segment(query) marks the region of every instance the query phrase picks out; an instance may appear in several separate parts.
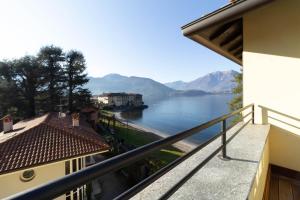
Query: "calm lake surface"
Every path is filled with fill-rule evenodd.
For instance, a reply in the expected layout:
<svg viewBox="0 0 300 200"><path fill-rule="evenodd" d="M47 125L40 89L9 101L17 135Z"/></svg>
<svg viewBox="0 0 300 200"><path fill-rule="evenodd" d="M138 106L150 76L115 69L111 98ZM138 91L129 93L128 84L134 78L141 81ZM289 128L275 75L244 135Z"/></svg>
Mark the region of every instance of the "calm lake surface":
<svg viewBox="0 0 300 200"><path fill-rule="evenodd" d="M124 112L120 115L125 119L135 124L140 125L147 128L155 129L164 133L171 135L175 134L182 131L186 130L203 123L220 116L225 114L229 112L228 102L234 97L230 94L224 94L220 95L208 95L193 97L175 97L151 103L147 103L150 107L146 109L141 111L136 111ZM199 143L207 139L221 130L221 126L222 125L218 124L214 126L191 137L189 140L194 142Z"/></svg>

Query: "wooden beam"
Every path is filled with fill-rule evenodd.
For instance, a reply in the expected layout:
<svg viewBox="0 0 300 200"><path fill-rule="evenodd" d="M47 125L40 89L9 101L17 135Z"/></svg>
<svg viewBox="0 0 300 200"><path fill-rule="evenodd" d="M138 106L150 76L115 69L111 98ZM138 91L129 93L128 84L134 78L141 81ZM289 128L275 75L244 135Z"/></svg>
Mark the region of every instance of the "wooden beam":
<svg viewBox="0 0 300 200"><path fill-rule="evenodd" d="M243 52L243 48L241 47L237 49L233 52L232 52L234 56L236 56Z"/></svg>
<svg viewBox="0 0 300 200"><path fill-rule="evenodd" d="M242 52L240 52L234 55L234 56L238 58L242 57Z"/></svg>
<svg viewBox="0 0 300 200"><path fill-rule="evenodd" d="M222 47L230 43L240 37L242 37L242 32L241 30L237 30L231 34L223 40L220 44L221 48Z"/></svg>
<svg viewBox="0 0 300 200"><path fill-rule="evenodd" d="M228 51L231 52L241 47L243 47L243 40L241 40L243 39L239 40L232 45L228 48Z"/></svg>
<svg viewBox="0 0 300 200"><path fill-rule="evenodd" d="M224 46L228 44L236 39L241 36L242 38L243 32L243 26L242 19L238 19L234 25L235 27L234 31L227 36L220 44L220 46Z"/></svg>
<svg viewBox="0 0 300 200"><path fill-rule="evenodd" d="M223 25L218 28L217 29L217 30L210 35L209 40L212 40L210 41L214 40L220 36L229 29L235 24L236 24L236 20L229 22Z"/></svg>
<svg viewBox="0 0 300 200"><path fill-rule="evenodd" d="M241 60L240 60L235 57L225 49L221 48L217 45L208 40L206 40L208 39L200 36L201 35L196 34L192 36L191 35L190 39L194 40L194 41L199 43L212 50L222 55L236 63L240 65L242 65L242 64Z"/></svg>

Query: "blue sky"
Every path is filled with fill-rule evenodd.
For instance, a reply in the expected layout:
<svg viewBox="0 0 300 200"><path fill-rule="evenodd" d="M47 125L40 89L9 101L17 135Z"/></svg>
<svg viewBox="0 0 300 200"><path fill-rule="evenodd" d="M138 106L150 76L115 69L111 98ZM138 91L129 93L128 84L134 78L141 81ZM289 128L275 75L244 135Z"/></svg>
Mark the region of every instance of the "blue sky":
<svg viewBox="0 0 300 200"><path fill-rule="evenodd" d="M226 4L228 0L136 0L30 0L8 0L0 2L0 18L1 30L0 45L0 59L16 58L24 55L37 53L40 47L50 44L60 46L65 50L76 49L82 51L87 61L87 71L90 76L98 77L111 73L119 73L123 75L145 76L163 82L179 80L189 81L212 71L233 69L238 70L239 66L183 36L180 27Z"/></svg>

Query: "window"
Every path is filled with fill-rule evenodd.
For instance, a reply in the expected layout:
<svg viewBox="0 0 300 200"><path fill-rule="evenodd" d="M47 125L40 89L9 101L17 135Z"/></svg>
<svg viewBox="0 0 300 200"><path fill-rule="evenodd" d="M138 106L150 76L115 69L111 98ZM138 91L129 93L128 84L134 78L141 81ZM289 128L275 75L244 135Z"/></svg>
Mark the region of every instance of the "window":
<svg viewBox="0 0 300 200"><path fill-rule="evenodd" d="M76 188L74 191L73 189L73 200L77 200L78 199L77 190Z"/></svg>
<svg viewBox="0 0 300 200"><path fill-rule="evenodd" d="M72 161L72 172L76 172L77 170L77 162L76 161L78 160L74 159Z"/></svg>
<svg viewBox="0 0 300 200"><path fill-rule="evenodd" d="M67 175L71 173L70 170L70 161L66 161L65 164L65 175ZM71 196L70 192L67 192L66 195L66 200L71 200L71 197L70 194Z"/></svg>
<svg viewBox="0 0 300 200"><path fill-rule="evenodd" d="M91 162L91 157L89 156L86 157L86 162L89 163Z"/></svg>
<svg viewBox="0 0 300 200"><path fill-rule="evenodd" d="M70 161L66 161L65 164L65 175L71 174L70 173Z"/></svg>
<svg viewBox="0 0 300 200"><path fill-rule="evenodd" d="M79 200L83 200L83 196L82 189L81 187L79 190Z"/></svg>
<svg viewBox="0 0 300 200"><path fill-rule="evenodd" d="M66 200L71 200L71 198L70 193L67 193L66 196ZM68 195L67 196L67 194L68 194Z"/></svg>
<svg viewBox="0 0 300 200"><path fill-rule="evenodd" d="M74 159L70 161L66 161L65 164L65 171L66 175L70 174L71 173L78 171L76 170L81 170L83 168L84 164L83 158L77 158L79 159ZM69 192L66 193L66 200L83 200L84 193L83 190L84 186L82 186L82 187L74 189Z"/></svg>
<svg viewBox="0 0 300 200"><path fill-rule="evenodd" d="M83 159L79 158L78 161L78 170L81 170L82 168L82 164L81 160Z"/></svg>
<svg viewBox="0 0 300 200"><path fill-rule="evenodd" d="M31 170L27 170L23 171L20 177L21 180L25 182L31 181L35 176L35 172L32 168Z"/></svg>

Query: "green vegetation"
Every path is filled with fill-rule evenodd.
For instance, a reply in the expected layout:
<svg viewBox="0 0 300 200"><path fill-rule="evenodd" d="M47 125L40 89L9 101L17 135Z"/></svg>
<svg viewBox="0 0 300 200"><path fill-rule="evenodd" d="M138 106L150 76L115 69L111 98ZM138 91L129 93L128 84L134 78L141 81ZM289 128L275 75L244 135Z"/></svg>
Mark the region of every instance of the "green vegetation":
<svg viewBox="0 0 300 200"><path fill-rule="evenodd" d="M77 108L81 106L82 102L90 101L89 100L90 94L89 90L81 87L82 85L86 84L89 80L86 73L84 73L84 72L86 68L85 63L85 59L82 53L74 50L70 50L66 55L65 74L67 82L67 87L68 93L67 91L68 101L68 107L70 112L72 112Z"/></svg>
<svg viewBox="0 0 300 200"><path fill-rule="evenodd" d="M107 116L108 117L112 117L113 114L115 114L111 111L107 110L101 110L101 115Z"/></svg>
<svg viewBox="0 0 300 200"><path fill-rule="evenodd" d="M118 122L116 122L116 133L120 138L124 139L127 144L133 145L137 147L145 145L155 141L161 139L160 137L154 134L150 133L146 133L142 131L133 128L129 126L122 124ZM154 164L157 169L158 169L166 165L174 160L179 157L183 155L183 152L171 146L168 147L163 149L162 149L151 154L151 160L155 161L151 164Z"/></svg>
<svg viewBox="0 0 300 200"><path fill-rule="evenodd" d="M236 84L236 88L235 86L232 90L233 95L234 93L234 97L229 104L230 110L233 111L237 110L241 108L242 108L243 104L243 74L242 72L234 76L234 81ZM233 119L233 123L240 120L242 116L240 115L239 115Z"/></svg>
<svg viewBox="0 0 300 200"><path fill-rule="evenodd" d="M123 139L125 144L130 146L139 147L148 144L157 140L161 139L162 138L152 133L145 132L126 125L126 124L117 121L116 120L114 129L116 135L119 139ZM161 168L184 154L182 151L172 146L169 146L165 148L155 152L150 155L147 159L151 166L151 171L153 172ZM106 120L102 119L102 123L106 126L108 122L107 118ZM108 112L102 112L102 115L109 116ZM113 122L110 122L111 126L113 126Z"/></svg>
<svg viewBox="0 0 300 200"><path fill-rule="evenodd" d="M86 68L84 56L81 52L73 50L65 53L62 48L51 45L49 46L42 47L36 56L25 56L21 58L10 60L4 60L0 62L0 116L7 114L13 114L16 119L21 119L33 117L38 113L50 112L59 110L59 104L64 104L65 108L72 112L90 103L90 92L81 86L88 82L87 76L84 72Z"/></svg>

